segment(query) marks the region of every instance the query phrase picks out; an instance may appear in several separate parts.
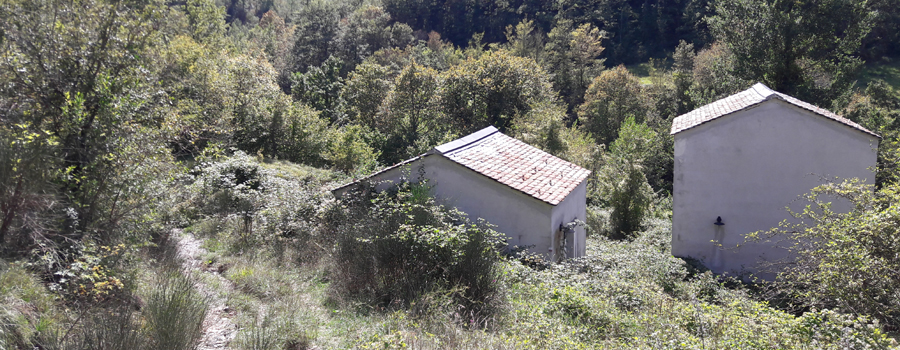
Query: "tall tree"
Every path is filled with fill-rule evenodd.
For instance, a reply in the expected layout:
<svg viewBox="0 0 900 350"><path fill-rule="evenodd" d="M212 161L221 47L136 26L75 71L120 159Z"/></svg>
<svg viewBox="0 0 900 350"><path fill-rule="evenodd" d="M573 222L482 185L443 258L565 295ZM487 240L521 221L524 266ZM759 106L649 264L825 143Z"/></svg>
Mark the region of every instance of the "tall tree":
<svg viewBox="0 0 900 350"><path fill-rule="evenodd" d="M554 87L567 103L570 111L582 103L584 94L591 81L603 68L604 59L599 57L604 50L601 41L608 35L587 22L573 29L571 21L561 19L551 31L544 49L546 53L546 67L551 74Z"/></svg>
<svg viewBox="0 0 900 350"><path fill-rule="evenodd" d="M900 55L900 30L896 30L900 27L900 3L896 0L868 0L867 4L874 14L872 30L863 40L861 51L861 55L866 61L875 60L885 56L891 56L895 57Z"/></svg>
<svg viewBox="0 0 900 350"><path fill-rule="evenodd" d="M298 72L305 72L309 67L318 66L331 56L333 51L330 44L338 34L338 26L342 13L345 9L335 4L317 2L305 7L298 15L298 26L295 33L296 40L292 49L291 73Z"/></svg>
<svg viewBox="0 0 900 350"><path fill-rule="evenodd" d="M379 124L387 127L379 131L388 135L387 146L382 152L382 161L387 164L392 164L424 152L428 149L438 144L446 129L442 114L437 111L435 98L438 87L438 74L435 70L412 63L405 68L395 80L392 91L387 95L380 109L378 117Z"/></svg>
<svg viewBox="0 0 900 350"><path fill-rule="evenodd" d="M735 58L735 74L742 79L761 81L773 89L829 108L833 100L849 91L856 73L862 62L856 55L862 40L870 30L871 15L864 1L848 0L723 0L716 3L716 14L708 20L717 39L726 45Z"/></svg>
<svg viewBox="0 0 900 350"><path fill-rule="evenodd" d="M295 73L292 77L292 95L294 99L310 106L322 112L323 116L334 122L342 117L339 112L341 92L344 86L343 79L340 74L343 65L342 61L334 56L330 56L320 67L312 67L305 73Z"/></svg>
<svg viewBox="0 0 900 350"><path fill-rule="evenodd" d="M60 162L55 170L55 179L68 211L60 231L72 239L95 233L109 232L126 209L125 199L139 190L127 190L116 185L129 180L118 177L135 158L125 154L139 145L132 142L143 136L137 129L157 122L147 103L155 99L147 85L152 78L141 66L144 49L151 42L156 28L152 20L159 18L158 7L134 2L94 0L3 1L0 5L0 31L2 38L0 98L6 107L0 113L0 126L26 125L23 135L40 135L49 139Z"/></svg>
<svg viewBox="0 0 900 350"><path fill-rule="evenodd" d="M534 104L554 98L547 74L537 63L530 59L512 56L503 50L483 54L479 59L471 58L443 73L444 82L440 97L442 111L447 114L456 131L463 133L474 131L492 125L503 131L511 127L515 116L528 113Z"/></svg>
<svg viewBox="0 0 900 350"><path fill-rule="evenodd" d="M649 109L639 80L625 69L623 65L613 69L607 70L593 80L585 95L584 102L578 109L579 121L594 138L597 142L609 145L619 134L619 129L623 121L628 118L633 118L639 124L643 123Z"/></svg>

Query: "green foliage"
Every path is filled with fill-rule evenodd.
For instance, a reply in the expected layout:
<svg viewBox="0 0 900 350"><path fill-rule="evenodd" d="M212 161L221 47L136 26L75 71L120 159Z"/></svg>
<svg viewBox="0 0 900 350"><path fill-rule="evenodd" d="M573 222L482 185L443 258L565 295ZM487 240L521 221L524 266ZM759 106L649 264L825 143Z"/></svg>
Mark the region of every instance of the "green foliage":
<svg viewBox="0 0 900 350"><path fill-rule="evenodd" d="M260 50L266 54L268 60L276 71L278 85L284 90L289 90L292 61L291 51L295 38L296 25L285 23L285 19L276 12L270 10L262 15L257 26L249 30L249 38L237 37L233 35L237 52L244 52ZM243 45L250 46L244 49Z"/></svg>
<svg viewBox="0 0 900 350"><path fill-rule="evenodd" d="M589 170L596 172L602 162L601 158L603 147L597 144L591 137L574 125L570 127L566 127L566 112L565 107L556 103L546 102L534 106L527 114L517 117L514 122L513 136L520 140L554 155L560 157Z"/></svg>
<svg viewBox="0 0 900 350"><path fill-rule="evenodd" d="M384 131L389 127L382 124L382 120L376 117L383 102L394 84L389 77L387 68L379 64L372 63L368 61L359 65L349 74L346 84L341 93L341 98L347 105L347 116L350 121L364 125L373 130Z"/></svg>
<svg viewBox="0 0 900 350"><path fill-rule="evenodd" d="M338 108L340 105L340 93L344 85L340 72L344 63L342 60L334 56L330 56L321 66L315 67L310 67L306 73L295 73L292 77L292 95L294 99L310 106L322 112L323 116L332 122L338 121L342 117L339 112Z"/></svg>
<svg viewBox="0 0 900 350"><path fill-rule="evenodd" d="M269 132L270 138L265 152L271 156L297 163L319 166L327 164L323 156L328 149L330 140L329 136L331 131L328 126L328 121L320 117L320 113L304 105L293 103L284 109L275 111Z"/></svg>
<svg viewBox="0 0 900 350"><path fill-rule="evenodd" d="M403 48L413 42L412 30L409 26L402 23L391 24L391 16L380 7L369 5L363 5L355 10L345 19L339 23L337 35L333 43L336 52L346 65L344 72L351 71L366 58L382 48L393 47Z"/></svg>
<svg viewBox="0 0 900 350"><path fill-rule="evenodd" d="M866 3L868 11L873 14L871 30L863 40L860 50L860 55L866 62L871 62L888 57L896 57L899 52L897 45L900 40L900 32L893 30L900 21L900 10L892 0L871 0Z"/></svg>
<svg viewBox="0 0 900 350"><path fill-rule="evenodd" d="M747 74L758 68L773 79L786 75L764 65L749 67L756 53L795 52L798 59L762 61L776 68L782 63L815 98L844 107L846 116L884 135L891 146L897 124L895 92L877 82L861 93L834 99L853 71L856 38L865 33L862 7L887 28L897 13L890 1L765 2L686 0L657 2L571 0L491 2L386 0L381 2L277 0L212 1L8 0L0 4L0 250L24 261L0 266L0 348L87 349L190 349L196 342L207 303L185 275L149 268L146 282L134 267L149 265L144 247L163 242L176 224L207 238L210 262L233 287L226 297L241 330L233 346L241 348L361 347L405 345L418 348L814 348L880 346L884 336L857 316L817 310L795 318L724 287L711 274L696 274L669 255L665 225L670 199L653 200L652 190L671 189L672 144L666 119L750 85ZM448 139L489 125L591 170L589 223L593 232L630 233L633 242L592 241L593 257L536 271L499 259L493 250L497 234L429 201L425 186L411 186L357 203L332 203L327 188L374 169L378 161L392 163L420 153ZM652 60L649 78L639 81L616 68L595 79L607 62L642 61L674 50L674 66ZM856 228L888 232L890 195L879 193L872 202L878 213ZM862 55L890 52L896 34L877 27L864 41ZM858 289L879 299L869 314L896 322L888 294ZM854 258L833 263L836 270L860 268L859 260L872 258L841 239ZM713 21L722 44L711 44L701 17L724 8ZM880 169L897 167L896 148L883 146L878 155ZM891 272L877 266L860 274L872 288L897 289L865 274ZM880 171L877 185L893 191L897 175ZM385 307L392 313L346 313L344 309L361 301L367 312ZM852 310L870 310L820 298L815 305ZM181 177L171 154L195 168ZM876 234L867 233L853 239L868 245ZM286 161L333 168L341 172L291 164ZM763 9L759 16L730 16ZM782 29L798 31L786 41ZM580 123L571 113L582 105ZM235 156L215 157L223 148Z"/></svg>
<svg viewBox="0 0 900 350"><path fill-rule="evenodd" d="M599 143L608 145L614 141L619 133L620 125L628 118L632 118L638 123L643 123L648 111L648 107L639 81L622 66L605 71L593 81L585 94L584 102L578 109L579 120L583 126L595 139Z"/></svg>
<svg viewBox="0 0 900 350"><path fill-rule="evenodd" d="M176 270L161 274L153 287L143 296L145 301L134 305L129 297L104 299L104 304L99 306L74 302L64 308L33 277L22 265L0 263L0 347L7 349L39 348L44 349L106 350L129 349L193 349L199 339L202 323L206 313L206 302L194 288L194 282L182 275Z"/></svg>
<svg viewBox="0 0 900 350"><path fill-rule="evenodd" d="M51 281L48 285L48 289L72 300L100 301L120 298L124 294L121 268L132 253L126 245L122 244L112 247L87 244L74 247L64 255L57 251L50 251L36 258L36 262L31 265L44 270L45 275L52 272L52 276L44 276L46 280Z"/></svg>
<svg viewBox="0 0 900 350"><path fill-rule="evenodd" d="M691 97L697 106L704 105L744 89L754 83L734 74L736 58L727 45L717 42L698 52L693 61L693 74L694 86L691 91Z"/></svg>
<svg viewBox="0 0 900 350"><path fill-rule="evenodd" d="M295 181L290 179L297 175L283 175L280 166L270 170L271 165L262 164L240 151L231 157L217 161L211 161L200 164L197 175L187 189L188 195L179 207L188 222L201 221L211 223L226 234L234 237L243 245L276 242L280 239L308 236L312 230L314 218L323 200L318 188L302 185L307 182L318 183L317 175L305 174Z"/></svg>
<svg viewBox="0 0 900 350"><path fill-rule="evenodd" d="M429 32L427 36L427 40L420 40L416 43L401 49L396 48L380 50L370 57L370 60L390 69L392 75L396 75L404 67L414 62L421 65L440 71L444 71L461 62L466 57L475 57L456 48L451 44L441 39L440 33L434 32Z"/></svg>
<svg viewBox="0 0 900 350"><path fill-rule="evenodd" d="M681 41L677 47L673 55L673 62L674 60L672 75L673 84L675 89L675 98L676 102L675 111L675 115L681 115L693 110L696 106L690 96L690 92L692 87L695 56L694 45Z"/></svg>
<svg viewBox="0 0 900 350"><path fill-rule="evenodd" d="M346 9L345 4L331 1L316 1L303 6L296 16L296 22L298 26L295 33L296 40L291 50L292 61L289 69L289 73L306 72L308 67L314 67L322 65L332 54L330 43L337 36L338 23Z"/></svg>
<svg viewBox="0 0 900 350"><path fill-rule="evenodd" d="M409 24L413 29L438 32L445 36L452 43L459 46L465 45L473 36L479 33L483 35L486 42L502 42L506 37L506 27L515 25L523 20L539 16L540 27L544 27L553 15L549 13L554 3L537 1L483 2L473 1L440 1L426 2L406 0L388 0L383 2L386 11L390 13L396 21Z"/></svg>
<svg viewBox="0 0 900 350"><path fill-rule="evenodd" d="M376 169L379 153L366 142L366 138L370 135L370 131L359 125L348 125L336 131L332 141L325 155L326 160L336 169L349 174L357 174Z"/></svg>
<svg viewBox="0 0 900 350"><path fill-rule="evenodd" d="M264 350L276 348L296 349L301 350L310 348L313 335L302 332L304 325L298 324L290 317L272 317L267 315L263 320L248 330L244 330L236 340L237 348L243 350Z"/></svg>
<svg viewBox="0 0 900 350"><path fill-rule="evenodd" d="M544 103L544 104L533 107L527 114L517 117L514 123L515 137L520 140L554 155L560 156L567 151L568 147L564 139L565 119L566 116L564 107L551 103ZM572 132L578 133L577 129Z"/></svg>
<svg viewBox="0 0 900 350"><path fill-rule="evenodd" d="M220 44L224 36L226 30L225 15L225 8L217 6L213 0L188 0L184 5L184 12L188 20L189 29L191 37L197 42L214 47Z"/></svg>
<svg viewBox="0 0 900 350"><path fill-rule="evenodd" d="M159 14L155 6L138 6L100 1L49 1L43 2L11 1L0 4L0 17L5 19L0 26L5 45L0 70L3 82L0 94L1 105L8 106L1 121L3 130L10 130L15 125L29 129L19 131L24 135L41 135L42 141L30 143L41 153L48 150L59 161L51 163L52 179L60 205L41 216L58 215L49 229L28 235L41 239L51 235L58 242L96 235L101 240L110 239L125 220L135 218L134 212L143 205L147 188L140 187L143 181L133 177L142 172L153 172L140 164L145 161L152 164L166 157L159 154L159 141L152 138L153 130L143 129L155 122L150 103L153 99L147 88L153 77L140 67L144 50L154 36L154 22ZM26 180L39 182L22 189L42 188L47 177L36 176Z"/></svg>
<svg viewBox="0 0 900 350"><path fill-rule="evenodd" d="M504 50L487 53L476 59L471 58L442 74L444 83L440 96L441 108L454 127L454 131L464 134L492 125L503 131L511 128L514 116L528 113L532 105L553 99L547 75L533 60L512 56Z"/></svg>
<svg viewBox="0 0 900 350"><path fill-rule="evenodd" d="M873 80L867 87L864 92L851 95L849 102L842 112L843 116L857 123L870 130L881 133L895 131L893 123L900 114L900 100L897 96L894 89L881 80Z"/></svg>
<svg viewBox="0 0 900 350"><path fill-rule="evenodd" d="M402 70L395 80L392 89L385 98L377 116L377 124L380 132L386 136L385 145L382 149L381 158L384 163L393 164L423 153L441 142L448 130L443 114L439 112L436 99L439 85L438 73L432 69L421 66L413 62Z"/></svg>
<svg viewBox="0 0 900 350"><path fill-rule="evenodd" d="M498 272L500 235L483 224L471 224L461 213L438 206L427 194L425 184L403 183L395 194L383 193L370 200L358 194L349 194L347 199L333 206L326 217L336 240L335 262L332 289L336 295L361 301L373 307L409 307L415 310L427 311L430 306L423 297L431 293L450 293L452 299L468 317L479 319L490 316L501 301L497 284Z"/></svg>
<svg viewBox="0 0 900 350"><path fill-rule="evenodd" d="M147 296L143 313L147 321L147 333L151 340L150 347L158 349L188 350L195 348L200 339L204 319L209 308L207 300L195 290L193 281L179 272L175 271L168 274L164 273L159 276L160 279Z"/></svg>
<svg viewBox="0 0 900 350"><path fill-rule="evenodd" d="M839 183L830 183L816 187L804 198L810 203L801 212L791 212L793 216L801 220L799 224L784 222L780 228L748 235L749 240L787 239L794 243L787 247L796 261L775 263L772 267L779 275L773 286L801 306L833 309L837 311L871 316L891 327L900 327L900 305L897 293L900 288L897 272L900 268L900 259L897 254L900 249L900 207L900 189L896 182L887 184L875 193L871 186L852 179ZM838 209L849 204L849 212Z"/></svg>
<svg viewBox="0 0 900 350"><path fill-rule="evenodd" d="M685 261L672 257L670 251L670 223L663 220L652 220L648 230L639 234L633 241L614 241L600 238L588 240L588 257L572 260L537 271L516 263L504 264L502 280L507 286L508 312L497 316L487 329L453 327L453 317L435 313L425 317L411 317L408 313L396 312L359 337L355 346L361 348L400 348L404 346L426 349L460 348L523 349L659 349L727 348L731 349L792 348L841 349L845 347L883 349L896 344L874 325L863 319L826 310L811 311L801 315L792 315L751 299L740 285L719 279L711 273L694 271Z"/></svg>
<svg viewBox="0 0 900 350"><path fill-rule="evenodd" d="M656 139L653 130L643 124L636 123L633 118L629 117L623 122L618 139L611 144L609 152L604 159L604 164L599 173L595 191L598 192L595 196L612 208L609 219L609 236L615 238L628 237L640 230L643 221L648 213L654 194L647 181L643 171L645 160L651 156Z"/></svg>
<svg viewBox="0 0 900 350"><path fill-rule="evenodd" d="M605 48L601 44L601 40L607 37L606 31L601 31L589 23L585 23L573 29L573 23L568 20L559 20L548 35L547 43L543 48L546 53L546 65L552 76L553 86L567 103L571 111L584 102L585 92L589 86L590 82L602 71L604 59L598 58Z"/></svg>
<svg viewBox="0 0 900 350"><path fill-rule="evenodd" d="M211 142L221 142L227 140L234 131L233 116L235 98L233 89L237 83L233 81L229 63L234 63L219 52L214 51L187 36L177 36L160 49L156 63L160 78L169 98L173 100L172 112L166 114L161 127L165 131L173 153L180 156L198 154Z"/></svg>
<svg viewBox="0 0 900 350"><path fill-rule="evenodd" d="M0 348L11 349L18 345L24 345L40 335L48 325L56 321L54 296L46 290L39 280L29 272L24 264L8 262L0 258Z"/></svg>
<svg viewBox="0 0 900 350"><path fill-rule="evenodd" d="M22 240L21 234L10 238L10 242L5 241L9 232L17 233L33 231L38 228L29 226L38 224L37 214L52 206L52 196L42 192L48 190L47 180L51 179L55 159L51 156L55 142L48 134L31 131L28 125L0 125L0 158L0 178L6 179L0 185L0 244L4 244L2 250L13 250L22 242L14 242L13 239Z"/></svg>
<svg viewBox="0 0 900 350"><path fill-rule="evenodd" d="M845 0L809 1L802 2L776 0L760 1L738 0L716 2L716 14L707 20L716 36L735 56L734 74L742 79L762 82L773 89L818 105L829 106L834 99L848 92L862 61L855 56L863 39L869 31L872 15L868 10L865 2Z"/></svg>
<svg viewBox="0 0 900 350"><path fill-rule="evenodd" d="M512 55L530 58L538 62L543 61L543 55L544 37L539 28L535 28L534 21L525 19L514 27L510 25L505 28L505 36L507 41L506 48Z"/></svg>

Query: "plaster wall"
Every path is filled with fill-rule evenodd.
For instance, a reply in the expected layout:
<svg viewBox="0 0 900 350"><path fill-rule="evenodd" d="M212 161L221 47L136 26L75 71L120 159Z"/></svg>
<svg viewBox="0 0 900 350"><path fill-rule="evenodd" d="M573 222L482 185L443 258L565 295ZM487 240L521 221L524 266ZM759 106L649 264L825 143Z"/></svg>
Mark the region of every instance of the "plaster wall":
<svg viewBox="0 0 900 350"><path fill-rule="evenodd" d="M551 215L553 206L488 178L439 155L426 157L426 173L435 196L446 205L455 207L464 212L470 214L470 219L474 220L480 217L497 226L496 230L507 235L509 246L533 246L529 250L542 254L548 253L551 246Z"/></svg>
<svg viewBox="0 0 900 350"><path fill-rule="evenodd" d="M857 177L873 183L875 175L867 168L875 166L878 138L776 99L764 102L758 106L716 119L675 135L675 155L672 253L676 256L697 258L716 273L746 271L757 272L761 261L774 261L788 257L786 251L777 247L786 246L789 242L745 243L745 234L775 227L783 220L792 220L785 207L799 210L806 204L797 198L823 182L823 178L844 178ZM835 203L836 210L849 210L849 203ZM725 225L713 225L719 215ZM773 278L772 274L763 273L762 278Z"/></svg>

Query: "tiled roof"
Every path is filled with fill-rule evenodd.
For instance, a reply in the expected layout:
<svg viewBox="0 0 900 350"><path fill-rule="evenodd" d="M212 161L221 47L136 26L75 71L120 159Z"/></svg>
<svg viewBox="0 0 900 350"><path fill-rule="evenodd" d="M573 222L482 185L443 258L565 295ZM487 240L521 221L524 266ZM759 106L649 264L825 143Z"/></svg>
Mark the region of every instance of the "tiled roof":
<svg viewBox="0 0 900 350"><path fill-rule="evenodd" d="M748 89L716 101L675 118L672 125L671 134L675 134L726 115L758 105L765 101L776 98L848 126L870 135L881 138L880 136L847 119L829 111L792 97L772 90L760 82Z"/></svg>
<svg viewBox="0 0 900 350"><path fill-rule="evenodd" d="M588 177L590 171L573 164L499 132L495 127L489 127L464 138L439 146L434 150L447 158L476 172L552 205L557 205L582 182Z"/></svg>

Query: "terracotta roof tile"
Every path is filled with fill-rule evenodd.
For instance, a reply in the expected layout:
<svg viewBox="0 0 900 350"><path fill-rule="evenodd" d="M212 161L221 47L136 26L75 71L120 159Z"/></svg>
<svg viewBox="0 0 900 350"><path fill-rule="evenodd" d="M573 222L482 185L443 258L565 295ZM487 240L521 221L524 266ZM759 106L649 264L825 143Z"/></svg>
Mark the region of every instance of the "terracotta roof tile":
<svg viewBox="0 0 900 350"><path fill-rule="evenodd" d="M772 90L761 83L757 83L749 89L724 98L677 117L672 122L671 134L675 134L732 113L752 107L770 99L777 98L801 108L805 109L853 128L870 135L881 138L880 136L847 119L829 111L792 97Z"/></svg>
<svg viewBox="0 0 900 350"><path fill-rule="evenodd" d="M470 138L471 135L462 139L468 139L466 143L456 141L439 146L435 149L445 157L472 170L547 203L557 205L589 175L590 171L551 155L525 143L503 134L493 127L489 127L473 134L480 136Z"/></svg>

